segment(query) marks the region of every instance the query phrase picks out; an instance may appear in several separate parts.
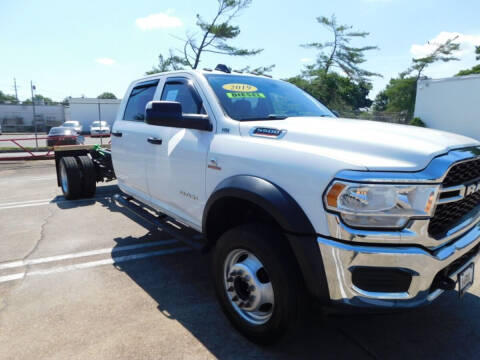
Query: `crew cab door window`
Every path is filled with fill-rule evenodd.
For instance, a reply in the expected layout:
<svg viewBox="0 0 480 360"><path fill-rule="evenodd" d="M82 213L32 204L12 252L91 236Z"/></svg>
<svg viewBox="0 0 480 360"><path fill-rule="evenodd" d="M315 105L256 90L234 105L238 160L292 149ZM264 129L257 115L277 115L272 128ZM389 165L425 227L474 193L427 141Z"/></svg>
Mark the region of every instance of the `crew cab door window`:
<svg viewBox="0 0 480 360"><path fill-rule="evenodd" d="M148 141L151 126L144 122L146 103L153 100L159 79L141 82L134 85L129 94L126 95L127 100L122 119L114 123L112 131L114 135L111 140L115 155L112 159L119 186L122 190L134 196L139 199L148 199L148 191L146 175L146 168L147 156L152 152L151 145Z"/></svg>
<svg viewBox="0 0 480 360"><path fill-rule="evenodd" d="M162 95L161 100L168 101L174 101L179 102L182 106L182 112L189 114L204 114L205 112L203 109L200 98L198 94L192 86L188 84L186 79L182 79L177 81L178 80L169 81L165 84Z"/></svg>
<svg viewBox="0 0 480 360"><path fill-rule="evenodd" d="M123 120L132 121L144 121L145 117L145 112L146 104L153 99L158 84L158 80L154 80L139 84L133 88L129 97L125 110Z"/></svg>

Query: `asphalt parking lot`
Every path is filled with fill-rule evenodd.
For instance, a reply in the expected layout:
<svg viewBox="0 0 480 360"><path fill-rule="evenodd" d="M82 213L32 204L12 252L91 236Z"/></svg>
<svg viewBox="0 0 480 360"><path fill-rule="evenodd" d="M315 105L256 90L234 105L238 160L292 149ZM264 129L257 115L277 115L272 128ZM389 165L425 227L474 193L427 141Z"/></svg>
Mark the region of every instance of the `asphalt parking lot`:
<svg viewBox="0 0 480 360"><path fill-rule="evenodd" d="M401 312L366 313L324 310L315 305L308 322L298 336L270 347L262 348L247 341L230 326L216 302L209 276L209 258L185 247L148 224L126 214L111 202L110 196L118 191L114 183L99 187L96 197L90 200L65 201L56 185L53 161L0 162L0 359L273 359L348 358L403 359L407 358L436 359L477 359L480 352L480 277L476 271L477 282L461 300L455 292L447 293L429 307Z"/></svg>

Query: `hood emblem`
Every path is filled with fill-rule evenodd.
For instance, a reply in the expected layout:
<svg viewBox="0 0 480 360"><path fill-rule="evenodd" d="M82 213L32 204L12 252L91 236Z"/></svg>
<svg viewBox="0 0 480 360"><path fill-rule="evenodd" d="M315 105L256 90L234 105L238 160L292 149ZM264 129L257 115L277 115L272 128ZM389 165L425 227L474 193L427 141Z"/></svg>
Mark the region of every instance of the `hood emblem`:
<svg viewBox="0 0 480 360"><path fill-rule="evenodd" d="M279 139L286 135L287 130L282 130L274 128L262 127L255 127L250 130L250 136L263 137Z"/></svg>

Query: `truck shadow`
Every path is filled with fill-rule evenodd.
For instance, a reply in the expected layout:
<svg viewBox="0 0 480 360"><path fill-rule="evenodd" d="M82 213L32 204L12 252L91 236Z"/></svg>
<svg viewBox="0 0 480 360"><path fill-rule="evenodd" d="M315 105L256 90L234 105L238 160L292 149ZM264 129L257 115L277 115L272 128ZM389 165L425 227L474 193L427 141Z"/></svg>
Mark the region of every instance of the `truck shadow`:
<svg viewBox="0 0 480 360"><path fill-rule="evenodd" d="M270 358L292 358L296 359L325 358L383 358L394 359L417 358L429 359L476 358L480 350L480 298L468 293L460 300L455 292L446 294L429 307L411 310L391 312L368 312L337 310L333 313L325 311L318 306L313 306L306 325L294 338L290 338L269 347L260 347L243 338L230 324L223 314L216 300L210 276L210 258L193 251L186 253L171 254L133 262L124 262L115 265L117 269L124 272L158 304L158 309L165 317L179 322L215 356L221 359ZM149 233L136 241L158 241L162 234ZM116 239L119 245L133 242L129 237Z"/></svg>
<svg viewBox="0 0 480 360"><path fill-rule="evenodd" d="M104 204L109 202L109 198L120 191L117 185L112 184L110 185L106 185L98 186L94 197L92 198L81 199L73 200L66 200L63 195L58 195L50 201L51 203L55 203L59 208L64 209L69 209L73 208L89 206L93 205L97 202Z"/></svg>
<svg viewBox="0 0 480 360"><path fill-rule="evenodd" d="M306 325L292 338L285 339L272 346L260 347L248 341L233 328L223 314L216 300L211 280L209 255L202 255L193 250L128 262L115 263L115 267L126 274L156 302L158 310L167 318L178 322L194 336L216 357L222 359L242 359L251 358L272 359L361 358L399 359L412 358L434 359L477 358L480 351L480 298L469 292L460 300L456 292L446 293L430 306L411 310L393 311L338 310L324 309L317 305L312 306ZM139 242L157 241L171 239L169 235L155 229L155 227L116 205L109 198L97 200L111 211L120 211L150 231L140 238L116 238L117 246ZM153 252L162 249L184 247L180 243L148 249ZM479 292L478 284L470 290ZM114 251L113 258L120 256Z"/></svg>

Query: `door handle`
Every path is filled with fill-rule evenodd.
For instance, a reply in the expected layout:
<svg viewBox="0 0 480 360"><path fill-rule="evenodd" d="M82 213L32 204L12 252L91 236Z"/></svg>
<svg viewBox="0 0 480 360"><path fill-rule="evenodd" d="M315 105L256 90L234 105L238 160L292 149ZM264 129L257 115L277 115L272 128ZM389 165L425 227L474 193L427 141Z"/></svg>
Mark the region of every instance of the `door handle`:
<svg viewBox="0 0 480 360"><path fill-rule="evenodd" d="M151 137L150 136L147 140L148 142L153 144L160 145L162 144L162 139Z"/></svg>
<svg viewBox="0 0 480 360"><path fill-rule="evenodd" d="M122 137L123 133L121 132L112 132L111 134L116 137Z"/></svg>

